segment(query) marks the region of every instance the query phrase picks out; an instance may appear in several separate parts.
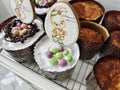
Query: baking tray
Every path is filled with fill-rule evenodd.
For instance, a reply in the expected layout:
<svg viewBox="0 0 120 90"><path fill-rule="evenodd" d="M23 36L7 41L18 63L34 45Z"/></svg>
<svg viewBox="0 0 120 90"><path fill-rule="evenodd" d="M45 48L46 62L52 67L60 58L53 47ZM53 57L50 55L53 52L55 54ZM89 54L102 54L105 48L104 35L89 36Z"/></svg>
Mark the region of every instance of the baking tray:
<svg viewBox="0 0 120 90"><path fill-rule="evenodd" d="M7 68L18 75L19 76L30 83L31 83L40 89L37 90L57 90L55 89L60 90L86 90L86 79L90 72L91 72L94 65L98 59L99 57L99 55L97 54L90 60L85 61L81 60L79 60L75 69L71 77L66 79L66 80L61 81L55 80L50 80L44 77L43 72L43 71L39 69L38 65L35 63L22 63L22 64L15 61L15 58L11 57L7 52L1 49L0 54L0 64ZM112 10L120 10L120 1L118 0L95 0L101 3L105 8L105 11Z"/></svg>

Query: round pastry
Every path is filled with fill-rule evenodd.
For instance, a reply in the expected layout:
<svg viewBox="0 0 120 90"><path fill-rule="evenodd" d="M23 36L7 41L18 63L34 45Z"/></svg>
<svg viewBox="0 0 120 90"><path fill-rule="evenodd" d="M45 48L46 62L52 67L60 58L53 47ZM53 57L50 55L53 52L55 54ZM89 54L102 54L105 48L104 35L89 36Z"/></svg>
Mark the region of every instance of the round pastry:
<svg viewBox="0 0 120 90"><path fill-rule="evenodd" d="M81 27L79 35L78 42L80 49L81 54L80 58L84 60L88 60L92 58L99 50L102 46L103 44L109 36L109 35L106 29L101 25L94 22L88 21L81 21Z"/></svg>
<svg viewBox="0 0 120 90"><path fill-rule="evenodd" d="M93 1L88 0L84 1L80 1L74 0L76 1L73 0L69 3L71 3L77 14L80 20L94 21L99 22L104 13L104 8L101 4L97 2L92 0Z"/></svg>
<svg viewBox="0 0 120 90"><path fill-rule="evenodd" d="M100 54L103 56L107 55L112 54L118 57L120 57L120 31L119 30L117 31L115 30L110 33L110 37L108 39L104 44L100 51Z"/></svg>
<svg viewBox="0 0 120 90"><path fill-rule="evenodd" d="M69 51L68 55L64 55L63 52L65 51L60 51L59 46L60 48L60 46L51 40L46 36L42 38L36 45L34 49L34 57L36 61L40 68L41 69L44 71L44 75L48 78L53 79L57 79L62 80L68 77L72 74L73 71L75 66L76 66L77 62L79 59L79 48L77 44L75 43L71 45L61 47L65 50ZM48 53L48 51L53 53L52 54L52 57L48 57L46 54L47 51ZM56 49L56 53L52 52L53 51L55 49Z"/></svg>
<svg viewBox="0 0 120 90"><path fill-rule="evenodd" d="M120 11L115 10L111 10L107 12L106 11L102 24L105 28L107 28L108 31L111 32L115 30L119 30L120 26L119 22L120 24Z"/></svg>
<svg viewBox="0 0 120 90"><path fill-rule="evenodd" d="M120 58L116 57L115 57L112 55L108 56L106 56L99 59L97 63L95 65L93 71L92 75L91 73L87 80L87 88L89 88L89 90L120 90L120 75L119 77L120 73Z"/></svg>

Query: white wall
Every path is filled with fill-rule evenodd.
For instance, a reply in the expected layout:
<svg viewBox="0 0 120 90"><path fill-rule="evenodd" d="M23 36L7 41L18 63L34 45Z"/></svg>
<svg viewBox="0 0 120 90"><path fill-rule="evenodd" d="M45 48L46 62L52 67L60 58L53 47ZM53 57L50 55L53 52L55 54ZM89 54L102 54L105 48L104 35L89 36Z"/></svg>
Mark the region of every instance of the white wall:
<svg viewBox="0 0 120 90"><path fill-rule="evenodd" d="M13 16L14 15L11 8L10 0L0 0L0 23L11 16Z"/></svg>

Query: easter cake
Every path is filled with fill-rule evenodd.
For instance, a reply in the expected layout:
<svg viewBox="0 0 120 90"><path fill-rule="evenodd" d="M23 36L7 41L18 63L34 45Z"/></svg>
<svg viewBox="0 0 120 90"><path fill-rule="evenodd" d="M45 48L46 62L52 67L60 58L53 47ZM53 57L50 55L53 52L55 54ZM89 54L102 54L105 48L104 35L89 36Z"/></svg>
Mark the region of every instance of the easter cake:
<svg viewBox="0 0 120 90"><path fill-rule="evenodd" d="M36 17L34 13L34 9L32 5L32 2L28 0L11 0L11 2L12 8L14 12L17 17L11 17L4 22L2 23L4 23L4 27L2 29L0 33L0 46L7 51L14 57L15 57L17 61L22 63L23 62L29 61L28 62L34 61L33 54L33 50L32 52L33 47L35 44L41 37L44 33L42 20L40 18ZM27 3L27 7L26 5ZM26 8L23 8L24 7Z"/></svg>
<svg viewBox="0 0 120 90"><path fill-rule="evenodd" d="M79 58L79 48L77 43L76 42L78 35L79 25L73 10L71 6L68 3L64 2L58 2L52 6L45 19L45 29L47 36L43 37L36 45L34 49L34 54L35 60L39 66L43 71L44 75L48 78L53 79L62 80L70 76L71 76L72 72L73 72Z"/></svg>

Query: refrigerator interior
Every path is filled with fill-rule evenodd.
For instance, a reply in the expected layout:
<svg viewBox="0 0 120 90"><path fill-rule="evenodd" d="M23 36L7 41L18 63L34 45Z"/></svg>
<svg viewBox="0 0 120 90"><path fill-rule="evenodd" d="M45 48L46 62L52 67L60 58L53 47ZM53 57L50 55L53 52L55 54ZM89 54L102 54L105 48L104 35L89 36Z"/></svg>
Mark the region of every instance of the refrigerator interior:
<svg viewBox="0 0 120 90"><path fill-rule="evenodd" d="M66 79L66 80L61 81L55 80L50 80L46 78L44 78L43 71L39 69L39 66L35 63L26 63L20 64L20 63L14 61L15 58L11 57L6 51L2 50L1 51L0 53L1 57L5 57L2 59L6 58L9 62L10 58L11 60L12 58L11 63L14 62L16 63L12 65L17 65L19 66L19 63L20 65L21 68L28 68L25 70L30 70L31 74L33 72L37 77L37 75L41 77L38 77L46 80L46 85L49 81L49 85L57 85L55 86L59 88L62 87L61 90L63 89L72 90L86 90L86 79L89 74L92 70L94 65L99 57L99 55L97 54L90 60L85 61L81 60L79 60L75 69L71 77ZM38 86L43 90L48 90L46 89L50 87L44 87L44 85L41 87L42 83L41 85L42 81L39 83L35 82L24 76L27 74L27 73L22 76L22 70L15 71L14 66L12 66L8 63L4 62L4 60L1 60L0 63L2 65L5 67L6 67L11 70L19 76L26 80L27 81L34 84ZM95 0L101 3L105 8L105 11L112 10L120 10L120 1L118 0ZM2 2L0 6L1 8L5 7L5 11L0 11L3 12L2 15L1 19L0 17L0 22L1 22L8 17L13 15L12 11L11 11L9 3L8 5L9 1L10 0L5 1L5 0L0 1ZM6 15L7 16L3 16L5 13ZM52 88L49 89L52 90ZM31 78L33 78L32 76ZM33 80L35 80L34 78ZM51 83L53 84L50 84ZM58 87L59 86L61 87Z"/></svg>

